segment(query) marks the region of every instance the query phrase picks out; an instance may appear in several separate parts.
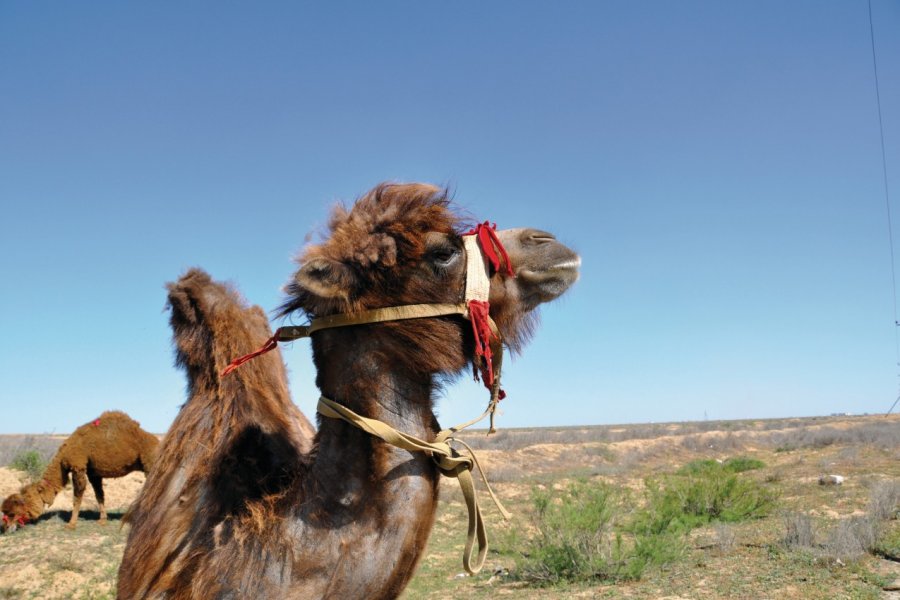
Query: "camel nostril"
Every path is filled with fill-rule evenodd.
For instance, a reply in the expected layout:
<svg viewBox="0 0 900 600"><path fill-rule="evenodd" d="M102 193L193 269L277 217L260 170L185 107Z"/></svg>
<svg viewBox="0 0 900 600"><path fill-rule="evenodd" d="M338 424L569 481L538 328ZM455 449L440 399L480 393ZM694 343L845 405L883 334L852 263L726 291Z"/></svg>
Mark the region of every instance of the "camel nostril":
<svg viewBox="0 0 900 600"><path fill-rule="evenodd" d="M524 244L541 244L554 241L556 240L555 236L548 232L532 229L527 229L523 231L521 239Z"/></svg>

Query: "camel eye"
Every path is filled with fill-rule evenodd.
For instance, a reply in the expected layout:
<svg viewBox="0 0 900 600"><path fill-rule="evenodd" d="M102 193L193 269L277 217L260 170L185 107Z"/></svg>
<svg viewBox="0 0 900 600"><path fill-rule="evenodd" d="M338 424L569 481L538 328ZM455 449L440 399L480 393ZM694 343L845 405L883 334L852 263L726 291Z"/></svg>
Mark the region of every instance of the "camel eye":
<svg viewBox="0 0 900 600"><path fill-rule="evenodd" d="M446 246L442 246L432 249L429 253L431 261L434 265L440 268L449 268L459 257L459 250L456 248L448 245Z"/></svg>

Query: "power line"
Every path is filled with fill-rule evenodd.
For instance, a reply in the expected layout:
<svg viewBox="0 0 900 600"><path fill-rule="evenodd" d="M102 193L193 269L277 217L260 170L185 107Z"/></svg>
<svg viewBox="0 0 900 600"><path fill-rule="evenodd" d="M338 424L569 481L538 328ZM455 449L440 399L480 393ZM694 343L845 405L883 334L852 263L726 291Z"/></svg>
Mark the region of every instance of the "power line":
<svg viewBox="0 0 900 600"><path fill-rule="evenodd" d="M875 43L872 9L872 1L868 0L868 11L870 30L870 37L874 77L882 161L883 184L887 217L888 234L890 250L890 257L892 284L895 348L897 366L900 367L900 334L897 329L900 325L900 320L898 320L896 275L891 207L890 202L884 132ZM886 414L890 414L900 400L900 391L898 395Z"/></svg>

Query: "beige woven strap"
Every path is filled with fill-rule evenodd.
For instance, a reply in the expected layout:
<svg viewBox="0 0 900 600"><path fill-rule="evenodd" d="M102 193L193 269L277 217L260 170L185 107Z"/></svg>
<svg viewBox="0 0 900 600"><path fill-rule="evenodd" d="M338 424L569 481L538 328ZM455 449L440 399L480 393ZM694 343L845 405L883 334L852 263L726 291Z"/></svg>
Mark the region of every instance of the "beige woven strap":
<svg viewBox="0 0 900 600"><path fill-rule="evenodd" d="M480 509L478 505L471 470L477 466L488 492L505 519L509 519L510 515L502 505L488 483L483 470L471 448L463 442L452 437L454 433L479 421L491 412L491 406L478 418L464 424L439 432L433 442L428 442L411 435L400 432L381 421L361 416L342 405L322 396L319 400L317 411L325 417L341 419L396 447L413 452L423 452L431 456L443 475L458 479L468 512L468 525L467 538L463 558L463 566L467 572L474 575L483 567L488 547L486 532ZM459 442L469 451L469 456L462 455L450 445L451 441ZM478 552L474 564L471 559L476 540L478 545Z"/></svg>
<svg viewBox="0 0 900 600"><path fill-rule="evenodd" d="M375 309L349 314L337 314L315 319L308 325L280 327L274 335L278 342L292 341L310 336L314 332L322 329L391 321L454 315L459 315L469 319L468 304L416 304ZM478 421L488 414L490 415L489 433L495 433L494 420L496 407L499 401L500 383L503 355L503 349L500 332L494 320L489 315L488 322L494 336L494 370L495 376L488 411L465 426ZM471 236L465 236L466 244ZM467 282L467 300L469 295ZM470 264L469 269L473 270Z"/></svg>
<svg viewBox="0 0 900 600"><path fill-rule="evenodd" d="M308 326L287 326L279 328L276 333L279 341L291 341L301 338L306 337L319 330L323 329L382 322L453 315L467 316L468 310L465 304L415 304L381 308L364 311L358 313L336 314L315 319Z"/></svg>
<svg viewBox="0 0 900 600"><path fill-rule="evenodd" d="M476 235L467 235L462 237L466 253L467 266L466 275L465 301L466 305L470 300L488 301L490 292L490 280L488 259L481 250Z"/></svg>
<svg viewBox="0 0 900 600"><path fill-rule="evenodd" d="M466 319L470 318L467 304L417 304L374 309L350 314L342 313L314 319L310 325L284 326L275 331L274 338L279 342L292 341L310 336L314 332L322 329L391 321L454 315L460 315ZM503 354L502 337L494 320L488 315L488 323L494 335L494 368L495 376L487 412L470 423L456 429L456 431L480 420L489 413L490 419L489 434L495 432L494 422L495 412L499 400L500 382ZM485 272L483 280L488 286L486 271L487 265L483 258L481 267ZM465 236L465 244L470 244L469 240L475 236ZM469 298L468 287L472 282L467 282L467 301ZM469 264L469 272L476 269ZM471 249L468 256L472 255Z"/></svg>

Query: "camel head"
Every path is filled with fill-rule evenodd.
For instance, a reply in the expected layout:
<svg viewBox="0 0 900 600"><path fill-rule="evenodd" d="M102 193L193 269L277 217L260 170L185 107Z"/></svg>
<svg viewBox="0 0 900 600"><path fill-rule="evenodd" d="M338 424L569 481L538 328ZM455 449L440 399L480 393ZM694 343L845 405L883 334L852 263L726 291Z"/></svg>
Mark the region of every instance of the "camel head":
<svg viewBox="0 0 900 600"><path fill-rule="evenodd" d="M370 309L413 304L462 303L466 285L466 248L462 237L472 227L452 212L447 191L425 184L381 184L359 199L352 208L337 207L330 218L328 240L308 246L298 259L299 268L285 288L287 299L279 310L283 316L301 310L313 319L337 313L352 313ZM497 237L508 254L511 276L505 263L490 270L490 314L501 332L506 345L517 351L532 332L534 309L540 304L557 298L577 280L580 257L545 231L521 228L497 231ZM378 351L398 354L397 358L427 373L458 372L472 358L474 342L471 325L461 318L448 316L434 319L416 319L365 326L380 336ZM333 329L316 333L324 340L336 340L343 333ZM365 341L356 336L355 343L365 345ZM323 348L332 342L322 341Z"/></svg>
<svg viewBox="0 0 900 600"><path fill-rule="evenodd" d="M13 532L18 528L24 525L28 519L27 515L28 513L26 501L22 493L13 493L5 499L0 507L0 512L2 512L2 522L0 522L0 532L7 533Z"/></svg>
<svg viewBox="0 0 900 600"><path fill-rule="evenodd" d="M24 486L16 493L9 495L0 505L0 510L3 514L1 529L3 532L12 531L28 522L38 518L42 514L45 504L52 504L56 494L49 495L49 501L44 500L46 490L51 489L47 483L43 481Z"/></svg>

